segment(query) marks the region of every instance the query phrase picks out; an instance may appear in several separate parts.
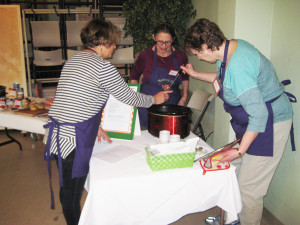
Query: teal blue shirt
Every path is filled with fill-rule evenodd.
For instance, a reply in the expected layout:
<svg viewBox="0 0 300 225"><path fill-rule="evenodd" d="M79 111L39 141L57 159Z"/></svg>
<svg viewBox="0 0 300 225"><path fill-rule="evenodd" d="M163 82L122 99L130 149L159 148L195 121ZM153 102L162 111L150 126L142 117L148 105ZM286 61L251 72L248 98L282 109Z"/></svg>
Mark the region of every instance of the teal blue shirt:
<svg viewBox="0 0 300 225"><path fill-rule="evenodd" d="M228 63L223 84L224 100L229 104L234 106L241 105L249 115L249 122L247 130L255 132L264 132L265 130L268 114L267 108L265 102L280 96L276 101L272 103L272 107L274 115L274 123L286 120L291 119L293 115L291 103L287 97L283 92L284 88L278 79L272 63L255 48L254 46L247 42L242 40L238 40L238 46ZM218 61L219 68L222 61Z"/></svg>

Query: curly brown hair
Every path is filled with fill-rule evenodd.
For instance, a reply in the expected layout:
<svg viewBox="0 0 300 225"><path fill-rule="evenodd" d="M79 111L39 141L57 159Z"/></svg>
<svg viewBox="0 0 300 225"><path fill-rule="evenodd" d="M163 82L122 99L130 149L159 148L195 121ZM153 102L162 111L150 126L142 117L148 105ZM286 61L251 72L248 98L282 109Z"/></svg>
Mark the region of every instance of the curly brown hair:
<svg viewBox="0 0 300 225"><path fill-rule="evenodd" d="M184 45L185 49L189 52L192 48L198 51L202 51L202 45L205 44L207 45L208 49L215 50L219 50L219 48L223 43L226 39L226 38L223 33L218 26L218 25L205 18L201 18L196 21L187 31L185 36Z"/></svg>
<svg viewBox="0 0 300 225"><path fill-rule="evenodd" d="M83 44L84 48L88 48L97 46L101 45L110 46L113 44L116 44L118 31L116 27L109 21L104 21L103 19L95 18L90 21L82 28L80 36Z"/></svg>

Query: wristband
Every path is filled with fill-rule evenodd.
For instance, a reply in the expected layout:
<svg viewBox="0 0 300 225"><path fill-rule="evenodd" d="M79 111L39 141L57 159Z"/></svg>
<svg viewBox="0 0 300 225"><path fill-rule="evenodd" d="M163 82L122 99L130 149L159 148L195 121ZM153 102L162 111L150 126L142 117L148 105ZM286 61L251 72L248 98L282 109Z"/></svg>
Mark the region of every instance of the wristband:
<svg viewBox="0 0 300 225"><path fill-rule="evenodd" d="M239 157L242 157L243 155L240 151L238 147L237 150L237 151L239 155Z"/></svg>

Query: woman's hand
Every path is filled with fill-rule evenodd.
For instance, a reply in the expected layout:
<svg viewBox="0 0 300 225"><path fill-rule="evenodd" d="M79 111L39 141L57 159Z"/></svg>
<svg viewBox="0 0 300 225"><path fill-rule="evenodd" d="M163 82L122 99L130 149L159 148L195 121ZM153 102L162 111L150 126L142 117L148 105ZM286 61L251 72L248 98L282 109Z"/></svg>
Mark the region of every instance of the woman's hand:
<svg viewBox="0 0 300 225"><path fill-rule="evenodd" d="M187 97L186 96L182 96L179 102L178 103L179 106L185 106L185 105L187 101Z"/></svg>
<svg viewBox="0 0 300 225"><path fill-rule="evenodd" d="M225 162L229 162L235 159L240 157L240 155L237 148L231 148L223 152L221 156L222 156L222 159L219 161L223 163Z"/></svg>
<svg viewBox="0 0 300 225"><path fill-rule="evenodd" d="M107 143L112 143L112 141L105 131L100 127L99 126L98 135L97 133L98 139L99 144L101 141L102 138L103 140L109 142Z"/></svg>
<svg viewBox="0 0 300 225"><path fill-rule="evenodd" d="M165 102L169 99L169 93L170 93L174 92L170 90L166 91L162 91L158 93L153 96L154 98L154 104L161 104Z"/></svg>
<svg viewBox="0 0 300 225"><path fill-rule="evenodd" d="M198 79L207 82L212 83L215 79L217 75L217 73L215 72L196 72L191 64L187 64L186 66L182 66L179 68L183 69L183 72L186 73L192 77L196 79Z"/></svg>
<svg viewBox="0 0 300 225"><path fill-rule="evenodd" d="M138 84L138 80L130 80L130 83L134 84Z"/></svg>
<svg viewBox="0 0 300 225"><path fill-rule="evenodd" d="M222 153L222 159L219 161L224 162L229 162L241 156L240 154L244 155L247 151L249 147L253 142L256 138L259 133L246 130L246 131L243 136L241 143L240 143L238 148L231 148Z"/></svg>
<svg viewBox="0 0 300 225"><path fill-rule="evenodd" d="M185 66L183 65L179 68L183 69L183 71L184 73L189 75L193 77L195 77L196 70L195 72L194 68L192 64L188 64Z"/></svg>

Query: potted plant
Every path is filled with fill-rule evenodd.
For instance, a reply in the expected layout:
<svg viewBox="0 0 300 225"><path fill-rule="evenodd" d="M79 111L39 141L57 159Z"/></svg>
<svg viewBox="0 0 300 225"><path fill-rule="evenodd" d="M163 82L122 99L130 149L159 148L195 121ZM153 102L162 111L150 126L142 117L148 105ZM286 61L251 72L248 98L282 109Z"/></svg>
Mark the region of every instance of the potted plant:
<svg viewBox="0 0 300 225"><path fill-rule="evenodd" d="M123 12L126 22L124 27L125 33L125 37L132 36L133 40L134 52L136 53L140 52L154 44L152 37L152 33L155 27L160 23L164 22L168 22L172 24L175 30L177 38L177 48L182 45L184 36L186 31L186 25L190 18L195 18L196 12L190 0L126 0L123 4Z"/></svg>

